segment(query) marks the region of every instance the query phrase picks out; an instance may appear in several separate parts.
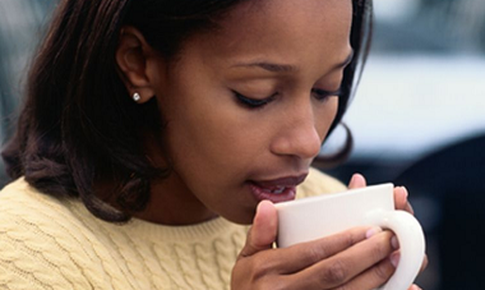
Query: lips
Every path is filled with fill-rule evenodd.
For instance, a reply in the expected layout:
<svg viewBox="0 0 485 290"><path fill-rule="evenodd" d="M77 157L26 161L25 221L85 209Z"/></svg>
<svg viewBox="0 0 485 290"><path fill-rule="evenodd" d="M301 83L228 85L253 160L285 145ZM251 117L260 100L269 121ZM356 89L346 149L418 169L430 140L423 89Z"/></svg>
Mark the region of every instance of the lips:
<svg viewBox="0 0 485 290"><path fill-rule="evenodd" d="M281 178L270 180L263 180L249 181L249 187L251 190L251 192L257 201L265 200L269 200L275 203L292 200L296 198L296 186L304 181L307 175L308 174L302 174L304 175L289 177Z"/></svg>

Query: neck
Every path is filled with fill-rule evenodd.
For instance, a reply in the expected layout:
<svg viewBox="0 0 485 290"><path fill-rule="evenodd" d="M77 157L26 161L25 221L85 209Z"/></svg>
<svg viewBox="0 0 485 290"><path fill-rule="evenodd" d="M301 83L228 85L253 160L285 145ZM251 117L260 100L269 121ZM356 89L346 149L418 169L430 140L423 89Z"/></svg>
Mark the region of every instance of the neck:
<svg viewBox="0 0 485 290"><path fill-rule="evenodd" d="M150 200L145 210L141 212L132 214L134 217L159 224L172 225L190 225L199 223L216 218L216 214L207 208L202 203L181 181L178 175L173 171L168 178L158 181L154 181L151 186L151 193Z"/></svg>

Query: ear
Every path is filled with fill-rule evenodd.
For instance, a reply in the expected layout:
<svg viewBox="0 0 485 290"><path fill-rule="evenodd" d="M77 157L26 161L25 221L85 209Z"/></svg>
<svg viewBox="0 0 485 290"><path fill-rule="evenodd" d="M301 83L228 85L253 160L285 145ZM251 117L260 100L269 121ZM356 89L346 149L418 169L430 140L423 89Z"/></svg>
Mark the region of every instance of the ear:
<svg viewBox="0 0 485 290"><path fill-rule="evenodd" d="M121 31L119 43L116 52L116 61L121 72L121 77L131 97L137 92L141 98L136 103L144 103L151 99L155 94L155 88L153 85L154 74L153 67L150 63L155 61L154 59L156 54L154 50L146 41L142 34L136 28L129 26L124 26Z"/></svg>

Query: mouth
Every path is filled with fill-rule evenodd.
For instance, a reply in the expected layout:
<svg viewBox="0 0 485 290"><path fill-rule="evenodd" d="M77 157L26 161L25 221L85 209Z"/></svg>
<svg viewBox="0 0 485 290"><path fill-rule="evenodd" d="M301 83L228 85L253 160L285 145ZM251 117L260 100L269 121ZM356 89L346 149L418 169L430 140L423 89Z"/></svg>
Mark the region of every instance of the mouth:
<svg viewBox="0 0 485 290"><path fill-rule="evenodd" d="M296 186L303 182L307 175L308 174L303 174L303 175L291 177L287 177L270 180L252 180L248 182L251 192L255 198L258 202L264 200L269 200L274 203L282 202L285 201L294 200L296 196Z"/></svg>

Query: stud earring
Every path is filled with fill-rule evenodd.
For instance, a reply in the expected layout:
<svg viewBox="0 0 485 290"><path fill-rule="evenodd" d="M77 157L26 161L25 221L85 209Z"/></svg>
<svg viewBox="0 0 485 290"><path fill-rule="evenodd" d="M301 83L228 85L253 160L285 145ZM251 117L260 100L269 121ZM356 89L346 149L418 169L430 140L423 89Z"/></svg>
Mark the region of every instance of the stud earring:
<svg viewBox="0 0 485 290"><path fill-rule="evenodd" d="M141 97L139 93L137 92L136 92L132 95L132 99L136 102L140 101L141 99Z"/></svg>

